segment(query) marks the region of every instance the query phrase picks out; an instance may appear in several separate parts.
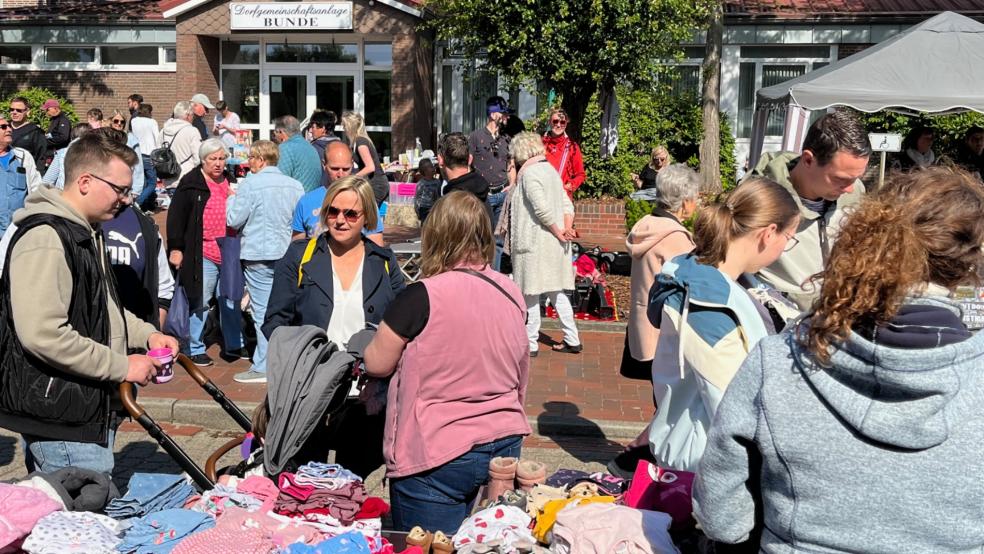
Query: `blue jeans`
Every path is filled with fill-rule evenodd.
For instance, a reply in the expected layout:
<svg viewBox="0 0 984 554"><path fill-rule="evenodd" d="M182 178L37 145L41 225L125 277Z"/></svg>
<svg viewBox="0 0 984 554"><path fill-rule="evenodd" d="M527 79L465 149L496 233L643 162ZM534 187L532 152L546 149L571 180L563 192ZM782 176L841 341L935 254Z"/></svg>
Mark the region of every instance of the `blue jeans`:
<svg viewBox="0 0 984 554"><path fill-rule="evenodd" d="M476 499L479 488L489 480L489 463L492 458L499 456L519 457L522 443L522 436L511 436L488 443L475 446L467 453L441 466L416 475L390 480L390 494L391 512L394 528L398 531L407 531L418 525L430 531L440 530L450 535L457 531L460 525L468 516Z"/></svg>
<svg viewBox="0 0 984 554"><path fill-rule="evenodd" d="M252 359L252 370L266 373L266 355L268 342L261 329L263 324L274 278L274 262L266 262L258 261L254 262L244 261L244 274L250 297L250 303L254 324L256 331L257 343Z"/></svg>
<svg viewBox="0 0 984 554"><path fill-rule="evenodd" d="M218 283L219 265L207 259L203 259L203 282L202 305L200 309L192 311L190 319L190 342L189 347L191 356L205 353L206 347L204 334L208 312L208 308L211 301L216 295ZM218 301L220 326L223 338L225 351L234 351L243 347L243 339L241 325L241 316L238 306L228 298L220 297Z"/></svg>
<svg viewBox="0 0 984 554"><path fill-rule="evenodd" d="M507 193L504 191L497 193L488 195L487 200L492 212L492 222L493 230L496 228ZM496 271L500 271L500 264L503 251L503 244L501 239L497 237L495 240L495 249L493 267Z"/></svg>
<svg viewBox="0 0 984 554"><path fill-rule="evenodd" d="M144 188L141 193L137 198L135 203L146 211L152 211L147 202L155 196L157 181L157 177L156 170L148 155L141 155L143 164L145 181Z"/></svg>
<svg viewBox="0 0 984 554"><path fill-rule="evenodd" d="M115 429L109 429L107 447L99 444L49 440L31 435L22 435L26 445L26 453L28 460L29 470L50 473L71 466L92 470L111 475L114 468L114 456L113 451L115 439Z"/></svg>

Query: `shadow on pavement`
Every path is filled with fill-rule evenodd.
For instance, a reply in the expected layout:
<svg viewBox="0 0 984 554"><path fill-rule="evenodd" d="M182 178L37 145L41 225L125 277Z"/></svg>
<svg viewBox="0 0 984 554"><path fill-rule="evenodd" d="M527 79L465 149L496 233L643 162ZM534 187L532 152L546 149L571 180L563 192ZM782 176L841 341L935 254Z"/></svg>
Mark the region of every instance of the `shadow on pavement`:
<svg viewBox="0 0 984 554"><path fill-rule="evenodd" d="M145 441L132 442L125 445L115 456L116 463L112 478L120 491L125 493L130 478L135 472L150 473L160 473L179 474L184 470L165 452L160 449L157 443L149 439Z"/></svg>
<svg viewBox="0 0 984 554"><path fill-rule="evenodd" d="M0 467L2 467L12 463L15 457L17 448L17 439L6 436L0 436Z"/></svg>
<svg viewBox="0 0 984 554"><path fill-rule="evenodd" d="M561 401L550 401L543 404L545 411L537 417L538 434L551 440L573 457L584 463L596 462L604 465L625 448L619 443L607 439L602 429L594 422L581 416L579 407L571 402Z"/></svg>

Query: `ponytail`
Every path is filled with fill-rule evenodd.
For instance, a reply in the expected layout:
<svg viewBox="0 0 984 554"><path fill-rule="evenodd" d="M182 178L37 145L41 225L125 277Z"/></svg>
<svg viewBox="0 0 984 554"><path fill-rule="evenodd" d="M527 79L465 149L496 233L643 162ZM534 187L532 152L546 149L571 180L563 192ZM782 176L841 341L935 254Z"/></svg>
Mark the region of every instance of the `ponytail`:
<svg viewBox="0 0 984 554"><path fill-rule="evenodd" d="M774 181L763 177L754 177L744 182L733 192L701 210L694 224L694 239L698 261L703 264L716 266L725 261L729 243L754 231L774 224L781 230L791 223L799 213L798 207L790 192Z"/></svg>
<svg viewBox="0 0 984 554"><path fill-rule="evenodd" d="M984 242L984 191L965 171L945 168L929 168L924 171L910 174L899 174L874 197L866 198L842 226L826 267L820 295L814 306L809 328L799 339L821 365L830 365L830 346L847 338L853 328L872 328L887 323L898 311L907 297L924 284L933 283L951 289L963 284L973 284L979 281L977 270L982 262L981 246Z"/></svg>

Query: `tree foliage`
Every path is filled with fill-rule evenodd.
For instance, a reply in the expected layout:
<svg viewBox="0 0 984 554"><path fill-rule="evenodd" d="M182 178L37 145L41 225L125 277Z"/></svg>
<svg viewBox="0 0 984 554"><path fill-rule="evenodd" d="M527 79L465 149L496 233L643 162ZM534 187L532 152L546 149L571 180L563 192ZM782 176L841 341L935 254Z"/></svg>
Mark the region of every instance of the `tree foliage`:
<svg viewBox="0 0 984 554"><path fill-rule="evenodd" d="M928 126L935 130L934 143L932 148L938 157L944 155L953 156L964 139L965 132L971 127L975 126L984 127L984 114L973 112L936 116L927 114L919 115L909 115L888 111L881 111L873 113L857 113L869 132L887 132L900 134L904 137L909 131L918 126Z"/></svg>
<svg viewBox="0 0 984 554"><path fill-rule="evenodd" d="M9 114L10 100L15 97L23 97L28 100L30 112L29 121L35 123L43 130L48 130L50 119L41 107L46 100L54 98L59 101L62 111L74 125L79 120L72 104L67 100L44 88L35 87L9 93L0 93L3 98L0 102L0 113Z"/></svg>
<svg viewBox="0 0 984 554"><path fill-rule="evenodd" d="M692 41L696 30L704 27L710 0L427 0L426 6L436 15L431 23L439 38L450 40L468 56L484 57L490 69L497 71L514 84L535 82L557 91L572 120L568 132L577 139L580 135L580 125L589 99L600 87L609 88L619 85L650 86L659 74L659 63L680 54L680 44Z"/></svg>

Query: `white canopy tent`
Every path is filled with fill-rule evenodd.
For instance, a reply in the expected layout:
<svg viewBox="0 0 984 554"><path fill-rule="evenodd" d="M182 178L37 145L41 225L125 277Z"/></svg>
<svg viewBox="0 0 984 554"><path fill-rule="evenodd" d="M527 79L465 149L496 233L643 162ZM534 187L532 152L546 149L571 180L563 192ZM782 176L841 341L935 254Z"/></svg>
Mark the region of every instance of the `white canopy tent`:
<svg viewBox="0 0 984 554"><path fill-rule="evenodd" d="M798 151L807 130L808 111L840 106L847 106L865 112L874 112L886 109L933 113L961 112L970 110L984 113L984 24L952 12L943 12L885 41L825 67L802 76L758 91L750 148L750 158L753 164L760 158L768 113L778 107L788 106L783 147Z"/></svg>

